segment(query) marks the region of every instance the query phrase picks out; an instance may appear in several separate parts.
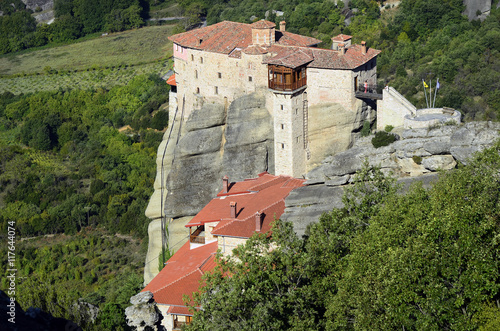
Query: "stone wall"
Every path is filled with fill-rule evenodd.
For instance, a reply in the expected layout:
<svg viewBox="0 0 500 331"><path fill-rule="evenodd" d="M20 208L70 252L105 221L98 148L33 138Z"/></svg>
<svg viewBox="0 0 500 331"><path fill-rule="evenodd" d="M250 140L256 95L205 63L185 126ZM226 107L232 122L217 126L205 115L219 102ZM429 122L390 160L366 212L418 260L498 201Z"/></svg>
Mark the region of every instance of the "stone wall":
<svg viewBox="0 0 500 331"><path fill-rule="evenodd" d="M249 55L242 53L240 58L230 57L224 54L201 51L195 49L183 48L174 46L174 55L176 79L179 98L185 98L186 104L187 116L189 116L191 109L198 109L202 107L204 103L215 103L226 104L230 103L242 95L253 93L260 89L267 89L268 82L267 69L267 65L262 65L263 55Z"/></svg>
<svg viewBox="0 0 500 331"><path fill-rule="evenodd" d="M388 125L395 127L403 127L405 116L411 116L416 114L416 107L413 105L396 90L391 87L383 89L383 99L377 102L377 130L383 130Z"/></svg>

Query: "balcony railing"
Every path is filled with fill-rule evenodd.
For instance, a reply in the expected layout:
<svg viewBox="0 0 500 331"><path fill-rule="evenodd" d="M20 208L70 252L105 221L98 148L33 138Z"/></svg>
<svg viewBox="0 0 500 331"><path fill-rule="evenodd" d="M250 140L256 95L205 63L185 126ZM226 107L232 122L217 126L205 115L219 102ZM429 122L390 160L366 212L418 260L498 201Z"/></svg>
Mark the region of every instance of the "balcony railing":
<svg viewBox="0 0 500 331"><path fill-rule="evenodd" d="M368 84L368 85L365 93L365 88L364 84L359 84L355 93L356 98L367 99L376 99L381 100L382 98L382 92L379 93L377 90L377 85L375 84Z"/></svg>
<svg viewBox="0 0 500 331"><path fill-rule="evenodd" d="M289 83L281 82L279 82L279 80L270 79L269 82L269 88L274 90L283 91L293 91L298 89L306 85L307 81L306 77L297 80Z"/></svg>

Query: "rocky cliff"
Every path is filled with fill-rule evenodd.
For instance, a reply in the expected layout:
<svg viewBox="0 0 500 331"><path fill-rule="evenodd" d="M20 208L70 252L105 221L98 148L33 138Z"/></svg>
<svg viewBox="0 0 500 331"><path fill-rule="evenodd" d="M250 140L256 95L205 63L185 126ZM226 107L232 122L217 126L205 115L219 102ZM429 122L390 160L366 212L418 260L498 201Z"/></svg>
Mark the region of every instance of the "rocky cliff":
<svg viewBox="0 0 500 331"><path fill-rule="evenodd" d="M221 188L223 176L228 175L231 181L239 181L253 177L264 171L274 172L273 121L265 106L266 99L259 93L253 93L237 99L227 107L221 104L205 104L199 109L192 111L188 119L183 119L179 109L172 126L172 132L167 131L158 150L157 165L157 175L155 183L155 191L146 210L146 216L154 219L149 226L149 244L145 270L145 285L158 273L158 255L161 250L160 218L162 214L172 222L168 225L169 235L169 248L176 250L187 240L187 232L184 225L216 195Z"/></svg>
<svg viewBox="0 0 500 331"><path fill-rule="evenodd" d="M282 219L293 222L295 230L299 235L303 235L308 224L317 221L321 214L342 206L341 200L344 186L349 183L355 172L361 168L365 158L371 165L380 166L382 171L386 173L391 173L404 183L409 183L416 180L422 181L426 185L431 185L432 181L437 179L438 170L448 170L454 168L458 162L465 164L474 153L492 145L500 136L500 123L488 122L472 122L458 126L447 126L431 129L405 130L400 133L400 139L386 147L374 148L371 143L371 137L362 138L357 141L351 149L337 154L324 160L321 165L307 174L307 186L294 190L286 200L286 208Z"/></svg>

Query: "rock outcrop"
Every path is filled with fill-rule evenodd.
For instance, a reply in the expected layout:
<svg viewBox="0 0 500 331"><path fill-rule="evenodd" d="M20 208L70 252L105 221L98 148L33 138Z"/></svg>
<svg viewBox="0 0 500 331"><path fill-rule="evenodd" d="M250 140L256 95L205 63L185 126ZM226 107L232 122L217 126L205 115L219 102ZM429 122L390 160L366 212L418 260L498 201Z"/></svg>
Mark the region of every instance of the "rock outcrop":
<svg viewBox="0 0 500 331"><path fill-rule="evenodd" d="M432 129L405 130L401 134L401 139L388 146L375 149L371 143L371 137L362 138L357 141L351 149L337 154L324 160L321 165L306 175L308 186L294 190L285 201L286 207L282 219L293 222L295 230L299 235L303 235L308 224L317 221L321 214L342 206L343 187L362 166L364 160L368 160L370 165L380 166L383 172L392 174L405 184L416 180L423 181L424 185L430 185L432 181L437 179L437 171L453 169L457 163L467 164L468 160L474 153L492 145L499 137L500 123L488 122L472 122L458 126L444 126Z"/></svg>
<svg viewBox="0 0 500 331"><path fill-rule="evenodd" d="M463 14L467 16L469 20L473 20L480 19L481 21L485 19L490 13L492 2L492 0L464 0L463 2L466 8Z"/></svg>
<svg viewBox="0 0 500 331"><path fill-rule="evenodd" d="M265 98L258 94L250 94L235 100L226 110L222 105L205 105L201 108L193 111L186 123L186 130L175 149L173 157L175 161L168 176L166 185L168 193L165 204L165 212L167 217L176 218L195 214L205 206L221 188L221 180L224 175L228 175L231 181L239 181L252 177L261 172L274 170L273 151L272 119L265 106Z"/></svg>
<svg viewBox="0 0 500 331"><path fill-rule="evenodd" d="M221 188L222 177L226 175L233 181L239 181L253 177L264 171L274 172L274 145L272 118L265 105L266 99L261 93L253 93L236 99L227 108L223 105L206 103L199 109L193 110L188 119L182 119L179 113L169 129L165 134L163 140L158 149L157 160L157 174L154 186L155 190L146 211L146 216L153 219L164 217L171 220L169 226L169 248L176 250L187 240L185 232L171 230L175 228L181 228L216 195ZM144 277L146 285L157 274L158 256L161 250L161 239L159 221L153 221L150 225L150 243Z"/></svg>
<svg viewBox="0 0 500 331"><path fill-rule="evenodd" d="M141 331L144 330L160 330L164 329L160 325L161 317L161 313L159 312L153 299L153 294L148 291L132 296L129 303L133 304L125 309L125 315L127 320L127 324L135 330Z"/></svg>

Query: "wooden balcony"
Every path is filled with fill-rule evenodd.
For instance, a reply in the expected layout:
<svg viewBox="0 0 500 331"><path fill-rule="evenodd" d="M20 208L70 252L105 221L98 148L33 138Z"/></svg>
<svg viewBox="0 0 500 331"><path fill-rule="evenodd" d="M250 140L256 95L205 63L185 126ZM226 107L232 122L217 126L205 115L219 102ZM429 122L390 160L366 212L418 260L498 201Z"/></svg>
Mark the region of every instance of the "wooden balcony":
<svg viewBox="0 0 500 331"><path fill-rule="evenodd" d="M190 243L205 244L205 238L204 225L200 225L202 226L198 226L194 232L190 234ZM191 229L190 227L190 232L191 232L192 227Z"/></svg>
<svg viewBox="0 0 500 331"><path fill-rule="evenodd" d="M307 81L306 77L305 77L295 81L290 82L286 82L275 80L269 80L269 88L274 90L281 91L288 91L290 92L298 89L302 87L307 85Z"/></svg>
<svg viewBox="0 0 500 331"><path fill-rule="evenodd" d="M268 72L268 87L273 90L277 91L290 92L297 90L307 85L306 68L304 67L294 68L294 69L281 66L274 65L270 65Z"/></svg>

